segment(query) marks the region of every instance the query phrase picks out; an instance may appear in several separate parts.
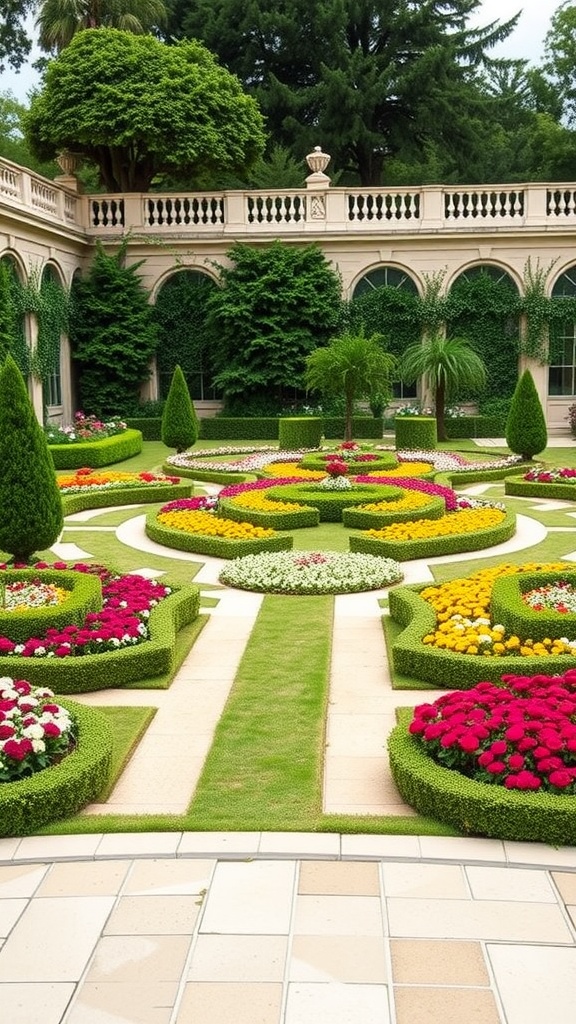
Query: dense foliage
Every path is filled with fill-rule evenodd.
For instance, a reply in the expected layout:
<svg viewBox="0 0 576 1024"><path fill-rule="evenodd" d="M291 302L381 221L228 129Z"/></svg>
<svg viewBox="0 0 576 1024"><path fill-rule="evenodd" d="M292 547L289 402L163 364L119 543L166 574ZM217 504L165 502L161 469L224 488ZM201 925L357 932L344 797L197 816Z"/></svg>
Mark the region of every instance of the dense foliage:
<svg viewBox="0 0 576 1024"><path fill-rule="evenodd" d="M195 444L199 434L199 423L181 367L177 365L174 371L171 384L162 415L161 436L162 441L167 447L175 448L177 453L184 451Z"/></svg>
<svg viewBox="0 0 576 1024"><path fill-rule="evenodd" d="M161 397L167 396L175 366L180 365L193 398L205 398L210 389L211 371L210 351L214 340L210 337L207 326L209 296L215 287L213 279L204 274L183 270L171 275L162 285L157 295L154 310L154 317L158 330L157 366Z"/></svg>
<svg viewBox="0 0 576 1024"><path fill-rule="evenodd" d="M514 392L506 426L506 442L511 451L521 456L525 459L529 459L545 449L547 442L547 434L546 421L540 400L530 370L525 370L518 382Z"/></svg>

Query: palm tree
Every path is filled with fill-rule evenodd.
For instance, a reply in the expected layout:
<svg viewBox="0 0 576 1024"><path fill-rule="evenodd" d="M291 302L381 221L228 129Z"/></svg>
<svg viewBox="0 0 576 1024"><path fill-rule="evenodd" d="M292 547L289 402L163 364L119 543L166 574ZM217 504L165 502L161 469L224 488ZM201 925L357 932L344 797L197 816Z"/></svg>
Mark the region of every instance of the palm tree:
<svg viewBox="0 0 576 1024"><path fill-rule="evenodd" d="M40 46L47 52L59 52L68 45L77 31L88 28L111 27L138 34L143 34L165 23L167 12L163 0L41 0L37 22Z"/></svg>
<svg viewBox="0 0 576 1024"><path fill-rule="evenodd" d="M461 337L446 338L439 335L433 335L422 342L410 346L405 352L401 360L399 370L401 379L408 384L423 377L427 388L433 393L438 440L446 440L445 421L445 406L447 397L461 389L469 389L475 391L482 387L486 379L486 367L483 360L475 351L468 339Z"/></svg>
<svg viewBox="0 0 576 1024"><path fill-rule="evenodd" d="M381 335L375 334L367 338L362 334L346 333L331 340L327 346L318 348L306 358L305 385L327 395L343 396L345 401L345 427L344 440L352 440L352 422L355 400L378 394L391 397L391 379L395 364L394 356L384 350L382 346L383 339Z"/></svg>

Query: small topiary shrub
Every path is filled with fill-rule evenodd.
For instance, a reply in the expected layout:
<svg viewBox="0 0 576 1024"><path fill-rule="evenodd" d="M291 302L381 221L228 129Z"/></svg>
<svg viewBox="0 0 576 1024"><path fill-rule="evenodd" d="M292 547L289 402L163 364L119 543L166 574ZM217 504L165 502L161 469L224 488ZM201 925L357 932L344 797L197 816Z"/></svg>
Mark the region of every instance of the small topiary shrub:
<svg viewBox="0 0 576 1024"><path fill-rule="evenodd" d="M323 429L323 419L315 417L290 417L279 419L278 432L280 450L296 451L307 448L316 448L320 446Z"/></svg>
<svg viewBox="0 0 576 1024"><path fill-rule="evenodd" d="M401 451L418 449L427 450L434 450L437 446L437 427L435 418L431 417L409 416L397 416L394 421L396 449Z"/></svg>
<svg viewBox="0 0 576 1024"><path fill-rule="evenodd" d="M513 395L510 410L506 424L506 442L511 451L519 455L524 459L530 460L547 446L547 434L546 421L540 400L531 374L529 370L525 370L518 382Z"/></svg>
<svg viewBox="0 0 576 1024"><path fill-rule="evenodd" d="M142 451L143 438L140 431L128 429L121 434L113 436L97 441L60 445L50 445L49 450L56 470L76 469L84 467L96 469L111 465L128 459Z"/></svg>
<svg viewBox="0 0 576 1024"><path fill-rule="evenodd" d="M167 447L175 448L178 453L186 450L194 445L199 435L199 423L184 375L179 364L174 370L170 387L162 415L161 440Z"/></svg>

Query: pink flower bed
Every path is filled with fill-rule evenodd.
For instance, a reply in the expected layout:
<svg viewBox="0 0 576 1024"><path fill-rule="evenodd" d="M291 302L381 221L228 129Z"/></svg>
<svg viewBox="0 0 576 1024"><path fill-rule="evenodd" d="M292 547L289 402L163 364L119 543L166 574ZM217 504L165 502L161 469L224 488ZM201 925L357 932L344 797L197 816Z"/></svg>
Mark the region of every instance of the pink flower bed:
<svg viewBox="0 0 576 1024"><path fill-rule="evenodd" d="M388 484L403 488L417 491L434 496L438 496L444 499L446 506L446 511L455 511L458 507L458 499L454 490L448 487L433 483L433 482L417 478L403 477L393 477L377 474L379 475L358 476L354 479L356 483L375 484Z"/></svg>
<svg viewBox="0 0 576 1024"><path fill-rule="evenodd" d="M501 687L486 681L467 691L456 691L443 695L434 702L416 707L409 729L436 762L480 782L499 785L511 790L542 791L572 795L576 794L576 670L569 670L562 676L503 676Z"/></svg>
<svg viewBox="0 0 576 1024"><path fill-rule="evenodd" d="M102 583L103 606L100 611L88 613L82 626L70 625L60 629L49 628L42 637L31 638L25 642L17 643L5 636L0 636L0 656L12 655L20 657L63 657L102 653L140 643L150 637L147 622L151 609L172 592L170 588L141 576L133 574L116 575L104 566L58 562L51 565L37 562L35 569L47 568L92 573L98 575Z"/></svg>

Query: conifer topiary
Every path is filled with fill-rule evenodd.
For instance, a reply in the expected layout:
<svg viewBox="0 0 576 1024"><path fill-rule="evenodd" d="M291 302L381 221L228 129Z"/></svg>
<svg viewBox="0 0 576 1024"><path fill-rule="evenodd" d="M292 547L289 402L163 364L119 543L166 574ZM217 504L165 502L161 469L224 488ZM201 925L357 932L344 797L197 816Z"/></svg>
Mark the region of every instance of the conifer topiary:
<svg viewBox="0 0 576 1024"><path fill-rule="evenodd" d="M512 399L509 413L506 424L506 443L512 452L519 455L524 459L529 460L546 448L548 437L545 416L530 370L525 370L517 384Z"/></svg>
<svg viewBox="0 0 576 1024"><path fill-rule="evenodd" d="M177 452L185 451L195 443L199 435L199 423L184 375L179 364L174 370L168 395L163 412L161 430L161 440L168 447L175 448Z"/></svg>
<svg viewBox="0 0 576 1024"><path fill-rule="evenodd" d="M48 548L57 540L63 525L62 503L52 459L43 430L38 422L21 373L12 357L8 355L0 372L0 550L13 556L15 562L29 562L34 552Z"/></svg>

